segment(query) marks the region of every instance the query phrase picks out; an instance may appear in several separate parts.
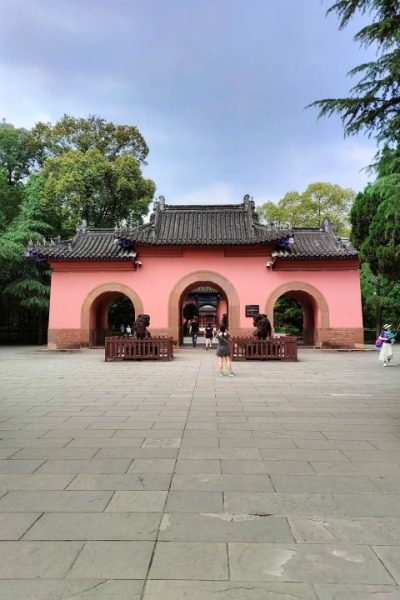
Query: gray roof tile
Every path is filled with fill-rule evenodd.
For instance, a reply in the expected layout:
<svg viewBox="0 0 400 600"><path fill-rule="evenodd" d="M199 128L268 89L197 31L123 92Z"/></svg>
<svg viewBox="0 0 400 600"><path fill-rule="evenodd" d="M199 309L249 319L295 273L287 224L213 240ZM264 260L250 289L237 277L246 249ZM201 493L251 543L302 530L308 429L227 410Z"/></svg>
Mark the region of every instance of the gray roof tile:
<svg viewBox="0 0 400 600"><path fill-rule="evenodd" d="M122 228L116 234L119 239L143 245L208 245L243 245L266 244L280 240L290 235L290 230L258 223L253 201L246 201L241 204L219 205L165 205L159 202L155 203L155 210L148 224L135 227Z"/></svg>
<svg viewBox="0 0 400 600"><path fill-rule="evenodd" d="M80 261L85 260L105 260L109 261L118 260L131 260L130 249L121 248L116 242L114 233L114 229L95 229L89 228L79 230L76 235L72 240L54 242L40 246L37 245L28 250L31 254L45 259L54 260L76 260Z"/></svg>
<svg viewBox="0 0 400 600"><path fill-rule="evenodd" d="M155 211L151 217L149 223L119 230L107 229L80 228L73 239L29 248L28 254L49 260L72 260L76 261L113 260L117 261L130 260L135 256L135 250L141 246L230 246L234 245L243 246L257 244L274 247L272 254L275 260L290 260L335 258L340 259L357 258L357 253L348 240L341 240L336 237L329 223L325 223L323 229L313 229L299 228L291 230L258 223L252 200L237 205L171 206L155 203Z"/></svg>
<svg viewBox="0 0 400 600"><path fill-rule="evenodd" d="M279 243L271 255L276 259L281 259L288 260L314 258L318 259L331 258L335 258L339 259L344 258L357 258L358 253L347 239L343 239L337 238L333 231L329 228L325 229L317 229L295 228L292 236L293 242L286 247L279 247Z"/></svg>

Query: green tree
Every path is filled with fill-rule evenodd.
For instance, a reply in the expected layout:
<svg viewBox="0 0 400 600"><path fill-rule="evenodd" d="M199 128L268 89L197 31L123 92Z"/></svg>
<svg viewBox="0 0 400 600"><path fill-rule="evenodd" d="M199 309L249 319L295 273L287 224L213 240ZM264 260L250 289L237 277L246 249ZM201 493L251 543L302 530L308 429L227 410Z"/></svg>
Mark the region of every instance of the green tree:
<svg viewBox="0 0 400 600"><path fill-rule="evenodd" d="M349 213L355 194L352 190L343 188L337 185L324 182L317 182L309 185L303 194L295 191L287 193L277 204L268 202L261 206L258 211L262 219L280 225L288 223L293 227L321 227L323 222L327 217L334 225L338 235L349 235Z"/></svg>
<svg viewBox="0 0 400 600"><path fill-rule="evenodd" d="M70 236L75 230L78 223L85 219L90 226L99 227L111 227L123 219L132 222L138 221L147 211L156 187L152 181L143 178L138 161L130 155L117 156L113 161L107 159L98 149L94 148L84 153L79 151L69 151L60 157L46 159L41 173L37 176L41 205L46 211L62 236Z"/></svg>
<svg viewBox="0 0 400 600"><path fill-rule="evenodd" d="M400 6L399 0L335 0L326 13L337 13L339 20L339 26L342 30L357 13L371 15L373 21L361 29L354 38L361 46L368 47L372 46L377 52L377 59L357 66L350 71L349 76L360 76L359 82L351 89L348 97L336 99L329 98L316 101L309 106L319 108L319 116L340 115L346 134L351 135L364 131L371 135L375 135L380 140L397 142L400 138Z"/></svg>
<svg viewBox="0 0 400 600"><path fill-rule="evenodd" d="M197 305L194 303L187 303L183 308L183 317L187 320L191 320L191 319L199 314Z"/></svg>
<svg viewBox="0 0 400 600"><path fill-rule="evenodd" d="M50 281L50 272L44 263L26 259L27 247L30 241L38 243L42 242L45 235L50 233L50 229L38 204L33 188L33 184L28 184L26 192L26 196L21 204L19 215L10 223L0 235L0 294L9 299L13 306L25 310L38 329L38 339L42 340L43 329L47 314L49 301Z"/></svg>
<svg viewBox="0 0 400 600"><path fill-rule="evenodd" d="M368 184L364 191L357 195L351 211L352 239L360 251L361 258L369 263L372 271L376 275L382 275L394 281L400 280L400 151L386 147L376 167L378 176L375 182Z"/></svg>
<svg viewBox="0 0 400 600"><path fill-rule="evenodd" d="M367 262L361 265L361 287L363 303L363 310L364 322L366 326L374 329L374 335L377 335L381 329L383 323L387 322L395 324L399 322L400 306L400 283L392 281L380 275L375 275L371 270Z"/></svg>
<svg viewBox="0 0 400 600"><path fill-rule="evenodd" d="M37 164L38 148L30 137L29 131L23 128L17 128L3 120L0 124L0 231L17 216L20 204L24 196L24 187L26 180Z"/></svg>
<svg viewBox="0 0 400 600"><path fill-rule="evenodd" d="M54 229L63 237L71 236L80 222L85 219L90 227L114 227L119 221L138 222L147 212L155 191L155 184L142 176L141 167L148 152L147 145L136 127L117 125L95 116L90 116L86 119L70 117L66 115L54 125L38 123L31 133L36 145L42 148L41 171L36 175L37 183L36 187L41 207L45 210Z"/></svg>
<svg viewBox="0 0 400 600"><path fill-rule="evenodd" d="M90 115L86 118L76 118L65 114L56 124L38 122L30 133L31 140L36 147L41 149L40 160L42 164L47 158L61 156L70 151L77 151L83 153L96 149L108 160L115 160L118 156L127 155L134 157L140 163L144 163L149 151L148 147L142 135L136 127L125 125L116 125L95 115Z"/></svg>

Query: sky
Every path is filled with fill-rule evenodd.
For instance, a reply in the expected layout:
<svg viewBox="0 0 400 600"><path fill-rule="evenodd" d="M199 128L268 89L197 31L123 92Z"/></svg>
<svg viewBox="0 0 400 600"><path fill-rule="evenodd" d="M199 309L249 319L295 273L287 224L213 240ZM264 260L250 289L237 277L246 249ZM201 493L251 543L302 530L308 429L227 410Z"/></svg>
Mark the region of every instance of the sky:
<svg viewBox="0 0 400 600"><path fill-rule="evenodd" d="M143 175L154 180L157 187L156 195L163 195L169 204L184 203L207 204L241 202L244 195L249 193L258 205L270 200L277 202L288 191L303 191L311 182L326 181L360 191L369 179L365 169L377 150L374 141L363 136L345 138L340 118L317 119L317 110L304 107L316 99L345 96L356 81L347 76L348 70L372 57L352 40L363 23L357 18L344 31L339 31L337 17L326 13L330 0L0 0L0 117L16 126L32 127L37 121L55 122L65 113L78 117L94 114L117 123L137 126L151 149Z"/></svg>

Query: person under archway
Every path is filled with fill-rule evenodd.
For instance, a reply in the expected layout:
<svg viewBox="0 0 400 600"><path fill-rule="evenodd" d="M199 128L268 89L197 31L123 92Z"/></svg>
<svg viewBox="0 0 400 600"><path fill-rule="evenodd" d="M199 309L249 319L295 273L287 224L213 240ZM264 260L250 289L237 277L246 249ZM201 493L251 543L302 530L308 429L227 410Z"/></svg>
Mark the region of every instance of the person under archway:
<svg viewBox="0 0 400 600"><path fill-rule="evenodd" d="M205 328L205 333L204 331L205 337L205 346L206 350L211 349L212 347L212 340L215 334L214 329L210 321Z"/></svg>
<svg viewBox="0 0 400 600"><path fill-rule="evenodd" d="M189 333L192 339L192 346L196 348L197 343L197 339L199 332L199 324L196 317L194 317L191 322L190 325Z"/></svg>
<svg viewBox="0 0 400 600"><path fill-rule="evenodd" d="M229 332L224 325L221 325L215 336L218 344L216 354L218 357L219 375L222 376L224 375L224 365L228 373L229 376L234 376L235 374L232 370L232 361L231 357L230 344L231 336Z"/></svg>

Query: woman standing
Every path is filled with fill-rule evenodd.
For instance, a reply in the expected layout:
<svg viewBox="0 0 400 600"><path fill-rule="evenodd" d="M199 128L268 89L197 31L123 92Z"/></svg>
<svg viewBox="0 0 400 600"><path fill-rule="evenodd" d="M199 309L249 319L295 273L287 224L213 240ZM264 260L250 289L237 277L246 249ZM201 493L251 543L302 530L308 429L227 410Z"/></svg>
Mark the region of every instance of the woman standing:
<svg viewBox="0 0 400 600"><path fill-rule="evenodd" d="M392 344L394 343L395 335L391 330L391 324L385 324L380 334L379 338L382 342L382 344L379 355L379 360L383 362L383 367L389 366L393 356Z"/></svg>
<svg viewBox="0 0 400 600"><path fill-rule="evenodd" d="M216 354L219 360L219 372L220 376L224 376L224 364L227 370L230 377L235 375L232 370L232 364L230 348L230 343L231 337L229 332L224 325L221 325L216 335L216 339L218 344Z"/></svg>
<svg viewBox="0 0 400 600"><path fill-rule="evenodd" d="M212 340L214 336L214 330L210 322L209 322L205 328L205 347L207 351L209 349L207 348L212 348Z"/></svg>

